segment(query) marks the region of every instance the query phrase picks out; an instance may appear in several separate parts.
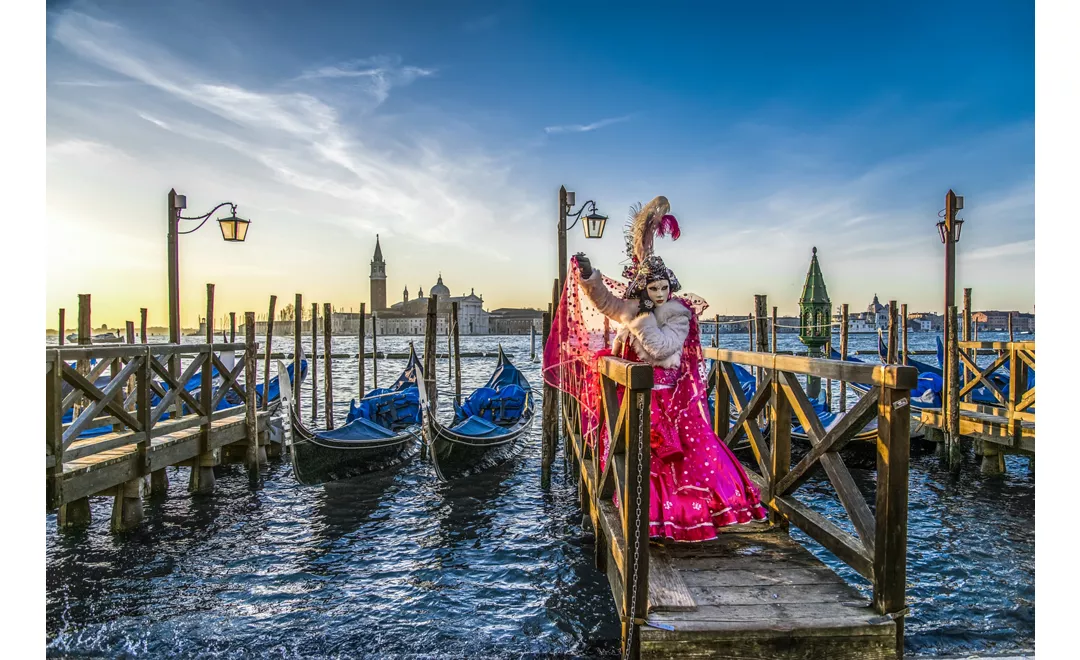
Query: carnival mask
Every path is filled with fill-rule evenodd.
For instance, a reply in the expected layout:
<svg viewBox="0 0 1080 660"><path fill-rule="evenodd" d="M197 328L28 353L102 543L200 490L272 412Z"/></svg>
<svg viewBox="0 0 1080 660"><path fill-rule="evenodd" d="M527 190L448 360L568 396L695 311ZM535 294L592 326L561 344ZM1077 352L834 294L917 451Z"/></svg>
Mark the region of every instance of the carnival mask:
<svg viewBox="0 0 1080 660"><path fill-rule="evenodd" d="M647 284L645 291L649 299L653 304L654 308L666 303L669 299L671 291L669 281L665 279L659 279Z"/></svg>

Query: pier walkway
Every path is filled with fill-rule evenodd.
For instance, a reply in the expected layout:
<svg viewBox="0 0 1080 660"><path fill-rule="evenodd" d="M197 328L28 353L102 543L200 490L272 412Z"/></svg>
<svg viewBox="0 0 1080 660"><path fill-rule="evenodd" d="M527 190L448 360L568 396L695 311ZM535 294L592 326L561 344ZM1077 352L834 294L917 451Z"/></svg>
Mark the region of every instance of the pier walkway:
<svg viewBox="0 0 1080 660"><path fill-rule="evenodd" d="M556 401L561 398L567 449L576 469L584 526L595 534L595 566L607 575L621 620L624 658L901 658L904 637L910 394L918 379L914 367L874 365L763 353L706 348L704 357L716 360L714 426L729 447L744 437L749 441L755 465L746 470L759 486L770 520L727 530L715 541L694 544L652 543L648 539L651 367L606 356L601 361L604 424L611 442L603 471L595 443L581 436L578 403L545 387L545 457L550 456L556 440ZM843 380L873 386L838 424L825 433L802 384L806 378ZM839 453L873 419L877 420L876 502L872 512ZM789 535L790 526L798 527L872 584L873 594L869 601ZM845 518L838 521L800 502L797 489L816 471L825 471ZM811 449L792 466L790 429L794 418L806 429ZM758 370L759 384L751 400L746 401L733 364ZM757 418L768 416L770 431L765 439Z"/></svg>
<svg viewBox="0 0 1080 660"><path fill-rule="evenodd" d="M46 475L47 511L59 511L59 527L89 523L89 497L104 496L114 497L112 529L119 532L137 525L142 517L141 495L148 477L151 494L167 490L166 466L191 466L190 491L202 494L214 491L214 465L243 461L256 476L259 464L265 462L269 435L265 426L270 412L256 410L255 391L246 389L239 379L244 372L244 383L254 383L257 345L252 337L244 343L198 344L134 344L46 349ZM240 350L244 359L235 359ZM108 427L108 432L93 434Z"/></svg>

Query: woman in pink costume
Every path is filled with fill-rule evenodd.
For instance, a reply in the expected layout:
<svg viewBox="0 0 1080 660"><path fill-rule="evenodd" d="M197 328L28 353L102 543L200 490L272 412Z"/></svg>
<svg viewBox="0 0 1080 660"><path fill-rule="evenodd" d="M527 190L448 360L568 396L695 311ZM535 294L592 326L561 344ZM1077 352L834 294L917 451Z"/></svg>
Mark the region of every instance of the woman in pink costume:
<svg viewBox="0 0 1080 660"><path fill-rule="evenodd" d="M706 411L706 390L702 375L702 353L696 317L708 306L695 296L672 296L681 289L679 281L658 255L653 254L653 238L670 232L674 241L681 233L665 197L659 196L642 208L632 209L632 223L627 238L630 263L622 273L629 282L624 285L604 277L583 254L576 255L545 352L545 380L575 397L582 405L582 428L587 440L601 443L601 456L606 458L608 439L600 424L598 358L608 354L654 366L654 386L651 398L651 460L650 537L681 541L703 541L715 538L720 527L764 519L767 515L757 490L732 452L713 432ZM607 350L609 323L603 321L604 316L619 327L611 350Z"/></svg>

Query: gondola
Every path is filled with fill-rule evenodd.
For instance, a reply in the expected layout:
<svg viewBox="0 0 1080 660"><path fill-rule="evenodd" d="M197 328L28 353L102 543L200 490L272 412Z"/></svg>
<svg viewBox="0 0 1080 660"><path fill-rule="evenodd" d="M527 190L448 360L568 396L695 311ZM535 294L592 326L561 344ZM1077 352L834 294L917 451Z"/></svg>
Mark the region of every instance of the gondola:
<svg viewBox="0 0 1080 660"><path fill-rule="evenodd" d="M290 437L294 473L298 481L305 485L316 485L329 481L354 477L399 465L412 458L420 446L422 421L418 387L421 366L411 346L408 363L392 387L372 390L358 403L350 402L350 412L345 425L337 429L326 431L310 431L297 416L291 403L292 391L282 363L278 363L279 382L284 405L290 420Z"/></svg>
<svg viewBox="0 0 1080 660"><path fill-rule="evenodd" d="M423 412L425 438L438 478L443 482L502 463L521 450L521 439L531 426L534 416L534 399L530 384L524 376L506 357L500 344L496 368L486 384L472 393L463 403L454 402L455 415L448 427L437 420L435 401L429 401L424 388L420 388L421 407Z"/></svg>

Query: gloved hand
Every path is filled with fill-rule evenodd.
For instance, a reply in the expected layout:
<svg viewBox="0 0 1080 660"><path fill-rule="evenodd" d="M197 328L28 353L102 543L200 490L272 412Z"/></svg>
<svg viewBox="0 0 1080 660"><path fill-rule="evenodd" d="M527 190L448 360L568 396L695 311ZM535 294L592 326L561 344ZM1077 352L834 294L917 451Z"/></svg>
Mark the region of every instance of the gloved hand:
<svg viewBox="0 0 1080 660"><path fill-rule="evenodd" d="M592 276L593 271L590 260L583 252L575 254L582 279L587 279Z"/></svg>
<svg viewBox="0 0 1080 660"><path fill-rule="evenodd" d="M638 315L649 313L654 309L655 305L646 293L639 297L639 304Z"/></svg>

